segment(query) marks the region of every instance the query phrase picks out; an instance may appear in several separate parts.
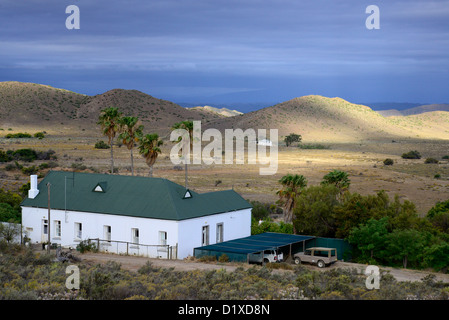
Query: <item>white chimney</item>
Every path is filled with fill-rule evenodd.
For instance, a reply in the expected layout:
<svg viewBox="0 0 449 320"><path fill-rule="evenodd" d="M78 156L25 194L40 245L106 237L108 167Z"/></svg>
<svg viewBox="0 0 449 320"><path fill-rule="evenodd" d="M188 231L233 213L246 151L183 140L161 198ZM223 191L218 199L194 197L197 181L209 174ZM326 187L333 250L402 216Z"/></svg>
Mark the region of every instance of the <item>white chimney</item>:
<svg viewBox="0 0 449 320"><path fill-rule="evenodd" d="M30 189L28 192L28 196L30 199L34 199L39 193L39 191L37 187L37 175L31 175L30 178Z"/></svg>

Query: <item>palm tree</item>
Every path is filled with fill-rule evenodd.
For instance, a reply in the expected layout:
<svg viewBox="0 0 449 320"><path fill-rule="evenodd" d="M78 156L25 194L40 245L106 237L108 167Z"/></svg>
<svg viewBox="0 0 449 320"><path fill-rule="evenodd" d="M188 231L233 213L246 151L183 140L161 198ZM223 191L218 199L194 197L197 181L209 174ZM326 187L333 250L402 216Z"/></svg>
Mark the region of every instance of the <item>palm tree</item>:
<svg viewBox="0 0 449 320"><path fill-rule="evenodd" d="M111 154L111 173L113 174L114 170L113 153L113 141L117 132L118 132L120 128L119 121L121 114L118 110L119 109L114 107L110 107L101 111L101 113L99 117L99 121L97 122L101 127L104 135L108 136L110 146Z"/></svg>
<svg viewBox="0 0 449 320"><path fill-rule="evenodd" d="M121 132L119 137L127 147L130 151L131 163L131 168L132 174L134 177L133 151L135 143L139 141L143 134L143 125L137 126L138 117L127 116L120 119Z"/></svg>
<svg viewBox="0 0 449 320"><path fill-rule="evenodd" d="M172 126L172 130L181 129L187 130L189 132L190 142L190 150L192 150L193 146L193 121L189 120L187 120L176 123ZM185 185L186 189L188 188L187 173L188 168L187 161L189 159L185 159ZM179 137L178 142L183 138Z"/></svg>
<svg viewBox="0 0 449 320"><path fill-rule="evenodd" d="M334 185L339 189L339 193L340 197L341 198L346 191L348 191L350 184L350 180L348 177L348 173L345 172L340 170L333 170L324 176L321 185L328 185L326 184Z"/></svg>
<svg viewBox="0 0 449 320"><path fill-rule="evenodd" d="M150 176L153 177L153 166L158 156L161 152L160 146L164 143L159 138L158 134L154 133L152 134L147 134L139 140L139 151L141 155L145 158L146 163L150 169Z"/></svg>
<svg viewBox="0 0 449 320"><path fill-rule="evenodd" d="M291 223L293 219L293 210L295 206L296 201L296 197L301 194L302 189L307 186L307 179L302 175L295 174L295 175L288 174L288 175L282 177L279 181L284 187L276 193L279 195L281 202L284 202L284 221L287 223Z"/></svg>

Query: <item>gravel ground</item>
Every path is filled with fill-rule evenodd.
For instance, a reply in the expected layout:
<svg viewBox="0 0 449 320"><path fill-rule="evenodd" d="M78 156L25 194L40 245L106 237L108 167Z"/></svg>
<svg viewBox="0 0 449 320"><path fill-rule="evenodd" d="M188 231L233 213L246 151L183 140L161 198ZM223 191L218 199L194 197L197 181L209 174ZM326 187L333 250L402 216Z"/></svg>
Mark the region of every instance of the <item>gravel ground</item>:
<svg viewBox="0 0 449 320"><path fill-rule="evenodd" d="M171 260L129 256L125 256L113 254L99 253L86 253L78 255L83 261L92 264L103 263L110 261L115 261L121 264L122 268L132 271L136 271L147 263L147 261L151 262L154 267L173 268L179 271L204 270L214 270L225 269L231 272L240 267L252 267L253 265L244 264L222 263L205 263L196 261L182 260ZM388 272L392 275L399 281L419 281L426 276L433 273L438 281L449 283L449 274L445 274L426 271L413 270L387 267L380 267L381 273ZM327 270L330 268L355 268L363 275L367 265L339 261L333 265L327 268L321 269L315 266L307 265L307 267L316 270ZM284 270L278 270L282 272Z"/></svg>

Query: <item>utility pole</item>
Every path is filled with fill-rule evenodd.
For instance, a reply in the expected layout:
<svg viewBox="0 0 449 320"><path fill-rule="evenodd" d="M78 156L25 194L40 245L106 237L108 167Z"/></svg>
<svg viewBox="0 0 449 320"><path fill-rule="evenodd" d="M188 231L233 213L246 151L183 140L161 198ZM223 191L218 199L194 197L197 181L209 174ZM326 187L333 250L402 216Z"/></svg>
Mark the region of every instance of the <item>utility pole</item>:
<svg viewBox="0 0 449 320"><path fill-rule="evenodd" d="M51 185L48 181L47 185L48 193L48 231L48 239L47 250L49 254L50 252L50 229L51 231L50 224L50 189Z"/></svg>

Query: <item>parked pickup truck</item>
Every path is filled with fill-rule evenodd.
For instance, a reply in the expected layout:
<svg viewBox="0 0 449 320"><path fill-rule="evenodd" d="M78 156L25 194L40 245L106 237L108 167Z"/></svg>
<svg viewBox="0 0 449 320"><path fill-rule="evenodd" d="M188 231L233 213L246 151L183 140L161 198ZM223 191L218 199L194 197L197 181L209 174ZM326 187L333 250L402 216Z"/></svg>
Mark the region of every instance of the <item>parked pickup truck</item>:
<svg viewBox="0 0 449 320"><path fill-rule="evenodd" d="M322 268L331 264L335 263L337 260L337 248L312 247L305 250L305 252L301 252L293 255L293 257L295 264L300 264L303 262L315 264L319 267Z"/></svg>
<svg viewBox="0 0 449 320"><path fill-rule="evenodd" d="M283 253L279 251L274 249L269 249L271 250L265 250L261 252L249 254L249 263L258 263L263 264L271 262L271 263L282 262L283 260Z"/></svg>

